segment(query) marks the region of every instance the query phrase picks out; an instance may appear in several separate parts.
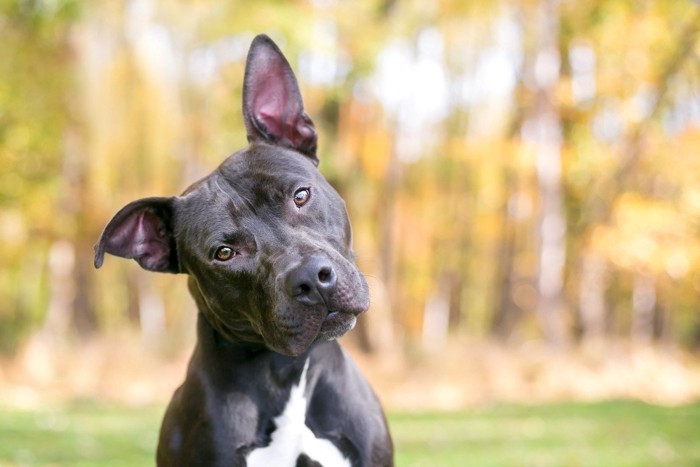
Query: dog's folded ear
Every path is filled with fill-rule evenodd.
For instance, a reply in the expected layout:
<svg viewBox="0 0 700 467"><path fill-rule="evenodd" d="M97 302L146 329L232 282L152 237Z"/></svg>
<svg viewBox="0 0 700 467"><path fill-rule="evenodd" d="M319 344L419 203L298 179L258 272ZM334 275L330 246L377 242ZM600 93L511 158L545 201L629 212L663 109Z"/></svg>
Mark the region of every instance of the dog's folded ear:
<svg viewBox="0 0 700 467"><path fill-rule="evenodd" d="M131 202L119 211L106 226L95 247L94 265L97 269L102 265L105 252L121 257L135 259L141 267L149 271L176 273L180 272L172 221L174 197L152 197Z"/></svg>
<svg viewBox="0 0 700 467"><path fill-rule="evenodd" d="M249 142L263 141L296 150L311 159L314 164L319 165L316 153L317 143L317 134L313 123L304 110L302 98L296 78L287 60L273 41L267 35L258 35L252 42L247 59L243 90L243 114Z"/></svg>

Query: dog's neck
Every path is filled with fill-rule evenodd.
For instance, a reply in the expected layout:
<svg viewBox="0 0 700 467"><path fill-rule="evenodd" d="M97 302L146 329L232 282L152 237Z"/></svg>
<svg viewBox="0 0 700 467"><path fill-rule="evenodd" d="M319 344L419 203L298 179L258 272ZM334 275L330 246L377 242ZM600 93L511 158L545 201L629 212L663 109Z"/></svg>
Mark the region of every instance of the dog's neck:
<svg viewBox="0 0 700 467"><path fill-rule="evenodd" d="M197 329L197 348L211 366L209 370L217 372L222 371L227 372L232 369L249 366L258 368L258 370L269 374L273 381L285 385L291 382L297 381L311 350L323 342L317 342L311 345L307 351L298 356L288 356L280 354L267 348L263 343L228 340L217 331L208 320L204 313L200 312L198 316Z"/></svg>
<svg viewBox="0 0 700 467"><path fill-rule="evenodd" d="M197 348L192 362L209 378L231 382L238 381L242 388L250 386L251 380L255 380L256 391L261 394L268 390L276 393L283 389L285 391L293 385L298 384L304 367L309 358L309 352L321 342L314 343L305 353L295 357L279 354L258 343L234 342L226 339L212 327L204 314L200 312L198 316L197 331Z"/></svg>
<svg viewBox="0 0 700 467"><path fill-rule="evenodd" d="M259 343L239 342L233 342L227 339L214 329L212 329L213 333L213 338L215 343L215 347L221 349L226 349L234 351L236 354L240 354L244 358L251 358L259 354L268 350L264 345Z"/></svg>
<svg viewBox="0 0 700 467"><path fill-rule="evenodd" d="M215 347L228 349L232 352L239 349L244 356L251 350L265 350L266 346L261 336L253 329L248 320L241 315L237 318L230 316L224 321L216 318L224 313L213 308L199 288L197 280L191 275L188 279L188 289L199 311L198 340L205 344L209 342Z"/></svg>
<svg viewBox="0 0 700 467"><path fill-rule="evenodd" d="M204 313L200 312L198 318L198 338L201 343L225 353L238 356L242 359L248 359L269 351L263 343L257 342L233 341L225 337L218 331L214 327L207 318Z"/></svg>

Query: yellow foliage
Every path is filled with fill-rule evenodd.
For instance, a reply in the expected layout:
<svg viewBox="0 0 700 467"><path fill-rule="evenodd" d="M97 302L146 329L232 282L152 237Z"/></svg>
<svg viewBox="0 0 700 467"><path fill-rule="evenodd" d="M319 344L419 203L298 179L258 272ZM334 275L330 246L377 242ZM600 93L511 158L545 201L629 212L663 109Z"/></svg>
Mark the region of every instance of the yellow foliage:
<svg viewBox="0 0 700 467"><path fill-rule="evenodd" d="M651 275L666 274L675 279L683 278L688 272L697 268L700 264L700 242L696 237L693 223L679 212L676 207L664 202L646 199L634 194L625 194L616 203L613 222L608 226L601 226L596 229L593 237L594 245L603 252L610 261L620 267L634 271L641 271Z"/></svg>
<svg viewBox="0 0 700 467"><path fill-rule="evenodd" d="M363 172L369 180L376 181L385 181L392 148L391 135L380 127L369 131L365 133L360 150L360 157Z"/></svg>

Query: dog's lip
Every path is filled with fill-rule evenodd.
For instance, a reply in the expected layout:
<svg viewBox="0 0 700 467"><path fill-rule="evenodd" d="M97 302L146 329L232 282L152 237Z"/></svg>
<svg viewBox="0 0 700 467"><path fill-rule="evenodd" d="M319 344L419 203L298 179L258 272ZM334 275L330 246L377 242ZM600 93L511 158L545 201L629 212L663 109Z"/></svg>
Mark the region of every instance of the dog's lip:
<svg viewBox="0 0 700 467"><path fill-rule="evenodd" d="M334 310L328 309L326 317L325 316L324 321L331 319L338 319L338 317L344 315L349 316L356 317L363 313L366 310L353 310L355 309L347 310Z"/></svg>
<svg viewBox="0 0 700 467"><path fill-rule="evenodd" d="M320 332L323 333L339 334L333 337L337 337L341 334L343 334L353 328L356 322L357 316L358 313L339 310L328 310L328 313L321 325Z"/></svg>
<svg viewBox="0 0 700 467"><path fill-rule="evenodd" d="M345 316L354 316L354 314L347 312L335 310L328 310L326 316L323 321L323 325L327 322L338 321L336 320L341 319Z"/></svg>

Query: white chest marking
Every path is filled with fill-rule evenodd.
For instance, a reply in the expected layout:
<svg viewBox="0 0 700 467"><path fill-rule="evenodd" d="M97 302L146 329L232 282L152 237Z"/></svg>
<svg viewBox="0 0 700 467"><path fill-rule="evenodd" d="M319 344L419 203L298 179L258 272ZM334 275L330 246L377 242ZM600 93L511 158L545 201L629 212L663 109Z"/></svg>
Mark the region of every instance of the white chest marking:
<svg viewBox="0 0 700 467"><path fill-rule="evenodd" d="M274 419L276 429L271 435L271 441L268 446L256 449L250 452L246 459L248 467L295 466L299 455L304 454L325 467L351 467L350 463L342 454L337 447L328 440L317 438L311 430L305 425L305 418L307 403L305 395L307 372L309 362L307 359L299 383L291 389L290 397L282 413Z"/></svg>

